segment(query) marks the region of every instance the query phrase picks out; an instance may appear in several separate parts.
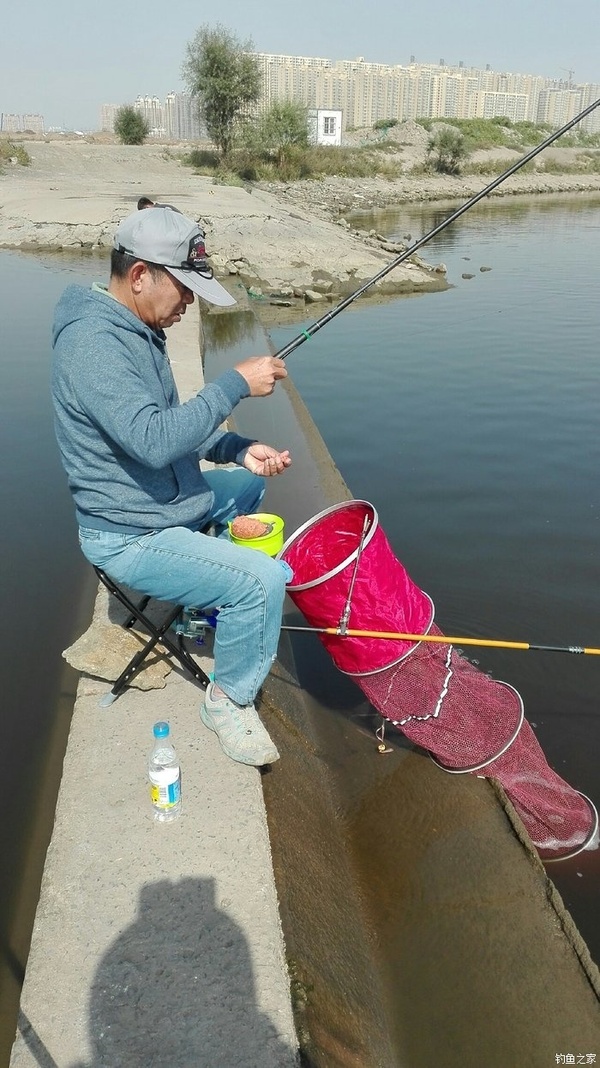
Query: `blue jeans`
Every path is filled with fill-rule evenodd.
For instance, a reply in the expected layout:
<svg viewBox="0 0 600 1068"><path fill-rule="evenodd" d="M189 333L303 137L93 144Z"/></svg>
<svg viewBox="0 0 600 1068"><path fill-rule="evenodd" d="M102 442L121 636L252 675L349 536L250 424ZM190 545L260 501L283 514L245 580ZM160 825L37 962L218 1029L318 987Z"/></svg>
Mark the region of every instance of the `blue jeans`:
<svg viewBox="0 0 600 1068"><path fill-rule="evenodd" d="M182 527L174 527L143 534L125 534L80 527L80 546L87 559L115 580L152 597L202 609L219 608L214 647L214 680L234 702L244 705L252 703L276 656L286 581L286 567L260 551L235 545L225 536L214 537ZM227 521L257 510L265 491L264 479L241 468L205 472L205 476L214 494L214 503L209 514L200 518L203 526L212 521L218 531L226 531Z"/></svg>

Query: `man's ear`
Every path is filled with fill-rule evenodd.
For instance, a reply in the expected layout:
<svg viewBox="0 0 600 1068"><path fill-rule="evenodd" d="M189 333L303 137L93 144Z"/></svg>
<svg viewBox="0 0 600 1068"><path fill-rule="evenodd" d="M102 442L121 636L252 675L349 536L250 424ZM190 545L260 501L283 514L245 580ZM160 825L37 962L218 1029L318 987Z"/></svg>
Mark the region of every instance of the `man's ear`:
<svg viewBox="0 0 600 1068"><path fill-rule="evenodd" d="M141 292L146 279L150 274L148 266L142 261L136 261L130 269L129 274L130 282L133 292L137 294Z"/></svg>

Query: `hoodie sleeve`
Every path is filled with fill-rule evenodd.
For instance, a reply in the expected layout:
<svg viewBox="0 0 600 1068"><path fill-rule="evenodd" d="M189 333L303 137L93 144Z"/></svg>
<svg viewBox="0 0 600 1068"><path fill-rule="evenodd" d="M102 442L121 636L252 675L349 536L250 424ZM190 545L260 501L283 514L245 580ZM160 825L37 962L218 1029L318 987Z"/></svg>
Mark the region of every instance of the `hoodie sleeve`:
<svg viewBox="0 0 600 1068"><path fill-rule="evenodd" d="M175 387L165 354L156 347L153 351L149 336L133 335L125 345L118 330L90 331L90 324L84 320L69 325L63 330L58 346L69 355L62 365L62 402L71 408L72 414L86 417L126 454L148 467L159 469L195 451L204 456L209 451L234 460L251 442L237 437L218 430L240 400L249 395L249 388L243 376L233 369L228 370L214 382L204 386L196 396L182 404L178 403Z"/></svg>

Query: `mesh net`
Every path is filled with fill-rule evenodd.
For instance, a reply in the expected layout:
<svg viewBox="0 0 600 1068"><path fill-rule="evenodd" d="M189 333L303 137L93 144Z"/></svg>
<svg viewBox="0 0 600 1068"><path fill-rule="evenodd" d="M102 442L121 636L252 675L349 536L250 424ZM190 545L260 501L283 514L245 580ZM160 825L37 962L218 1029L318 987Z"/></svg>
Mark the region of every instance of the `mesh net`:
<svg viewBox="0 0 600 1068"><path fill-rule="evenodd" d="M499 780L543 860L562 859L596 843L598 816L592 803L567 784L549 766L528 722L524 719L522 698L510 684L490 679L450 644L400 641L350 637L318 635L340 669L352 675L373 706L412 741L427 750L439 766L451 773L477 773ZM351 592L350 629L420 634L443 635L432 622L431 601L412 581L394 555L378 525L376 510L366 502L347 502L320 514L290 537L279 554L294 568L293 584L287 587L289 595L313 627L338 627Z"/></svg>
<svg viewBox="0 0 600 1068"><path fill-rule="evenodd" d="M595 810L586 798L578 793L550 768L530 725L524 717L521 696L508 684L493 680L477 669L451 646L442 645L428 646L420 645L407 661L372 675L359 677L356 681L376 709L412 741L430 752L435 761L447 771L477 773L499 780L543 860L551 860L573 855L592 841L596 828ZM442 633L433 626L431 633Z"/></svg>
<svg viewBox="0 0 600 1068"><path fill-rule="evenodd" d="M518 736L504 754L485 769L485 774L500 781L520 817L543 860L559 859L576 854L587 846L596 844L598 820L595 808L585 796L577 792L549 767L538 741L529 723L525 719Z"/></svg>
<svg viewBox="0 0 600 1068"><path fill-rule="evenodd" d="M519 694L508 684L497 682L478 670L451 645L421 643L406 661L376 673L356 678L372 705L412 740L430 751L441 765L451 771L479 770L498 757L513 740L520 729L523 717L523 705ZM430 628L430 634L442 635L435 625Z"/></svg>

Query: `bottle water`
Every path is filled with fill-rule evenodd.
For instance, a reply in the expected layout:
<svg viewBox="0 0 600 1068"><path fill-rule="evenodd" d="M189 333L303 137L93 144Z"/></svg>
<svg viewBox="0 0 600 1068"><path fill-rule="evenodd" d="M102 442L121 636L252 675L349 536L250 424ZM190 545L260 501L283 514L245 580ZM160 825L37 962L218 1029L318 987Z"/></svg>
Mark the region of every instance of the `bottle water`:
<svg viewBox="0 0 600 1068"><path fill-rule="evenodd" d="M152 805L155 821L166 822L176 819L181 813L181 777L179 761L170 739L170 728L168 723L162 721L154 724L153 731L155 743L149 757L148 770Z"/></svg>

